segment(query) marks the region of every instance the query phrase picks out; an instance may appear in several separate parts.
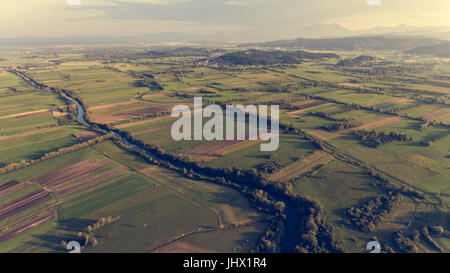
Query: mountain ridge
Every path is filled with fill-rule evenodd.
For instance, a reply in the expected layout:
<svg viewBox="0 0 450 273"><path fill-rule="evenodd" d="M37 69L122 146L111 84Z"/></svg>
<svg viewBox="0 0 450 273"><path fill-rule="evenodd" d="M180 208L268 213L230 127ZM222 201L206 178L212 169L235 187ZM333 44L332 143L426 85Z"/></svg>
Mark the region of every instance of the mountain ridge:
<svg viewBox="0 0 450 273"><path fill-rule="evenodd" d="M437 45L447 42L445 41L431 38L412 36L375 35L377 36L359 36L353 37L331 38L311 39L303 38L299 38L291 40L283 40L261 43L249 43L239 45L242 47L251 47L288 48L300 48L314 50L327 50L350 51L402 51L411 50L420 47Z"/></svg>
<svg viewBox="0 0 450 273"><path fill-rule="evenodd" d="M420 47L410 50L403 52L407 54L412 54L426 56L433 56L446 58L450 58L450 42L446 43L445 43L437 45Z"/></svg>

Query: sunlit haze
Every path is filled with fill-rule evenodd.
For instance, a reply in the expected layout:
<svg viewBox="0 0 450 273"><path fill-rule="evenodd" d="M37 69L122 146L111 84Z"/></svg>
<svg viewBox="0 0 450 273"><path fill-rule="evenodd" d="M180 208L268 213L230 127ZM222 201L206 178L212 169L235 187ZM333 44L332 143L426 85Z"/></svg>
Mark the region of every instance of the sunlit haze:
<svg viewBox="0 0 450 273"><path fill-rule="evenodd" d="M28 0L10 1L2 0L0 4L0 34L2 38L27 36L38 37L83 36L118 36L139 35L151 33L175 33L212 34L223 33L239 39L246 37L265 40L303 36L311 36L311 28L319 36L337 35L350 33L350 30L370 29L376 27L395 27L402 25L417 27L450 27L450 1L444 0L317 0L156 0Z"/></svg>

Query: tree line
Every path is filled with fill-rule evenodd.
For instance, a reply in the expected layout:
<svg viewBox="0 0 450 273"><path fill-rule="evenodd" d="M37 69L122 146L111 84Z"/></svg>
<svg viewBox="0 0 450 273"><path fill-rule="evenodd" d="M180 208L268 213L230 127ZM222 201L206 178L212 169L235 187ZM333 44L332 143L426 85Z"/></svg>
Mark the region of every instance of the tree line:
<svg viewBox="0 0 450 273"><path fill-rule="evenodd" d="M392 193L386 197L384 196L380 196L370 201L366 204L359 208L351 207L344 213L350 218L350 222L354 225L359 229L365 232L371 232L375 231L376 227L384 221L388 215L392 212L393 208L399 205L402 199L402 195L398 193Z"/></svg>
<svg viewBox="0 0 450 273"><path fill-rule="evenodd" d="M261 170L252 169L248 170L242 170L235 167L221 168L214 168L207 166L200 162L194 162L184 155L166 152L157 146L151 145L133 137L130 132L112 129L123 137L131 144L138 145L151 153L151 155L143 151L137 151L117 140L117 145L140 155L151 163L175 170L182 175L191 179L198 179L233 187L249 198L254 205L261 211L265 211L269 213L267 229L260 241L257 251L275 252L278 248L280 231L284 230L284 224L286 216L283 209L288 204L294 208L296 214L306 222L308 217L314 219L314 225L308 230L304 226L300 227L302 236L298 239L299 251L324 252L342 252L342 247L333 239L333 229L324 222L326 210L316 201L308 197L302 196L295 193L291 184L287 183L275 183L267 180L268 174ZM104 130L110 125L100 125Z"/></svg>
<svg viewBox="0 0 450 273"><path fill-rule="evenodd" d="M97 246L98 242L94 232L99 229L112 224L116 222L120 219L120 216L115 217L109 216L101 218L99 220L92 225L87 226L84 231L78 232L76 236L83 240L83 245L84 247L91 246ZM61 244L64 249L66 249L67 243L67 242L63 240Z"/></svg>
<svg viewBox="0 0 450 273"><path fill-rule="evenodd" d="M377 132L374 130L367 131L369 130L359 130L354 132L353 134L365 145L372 148L376 148L380 146L381 145L396 141L412 141L412 138L407 136L408 135L397 132L392 132L388 133L382 132Z"/></svg>
<svg viewBox="0 0 450 273"><path fill-rule="evenodd" d="M23 160L19 162L15 163L11 163L0 169L0 174L3 174L20 169L48 160L85 148L99 143L112 138L113 134L106 134L81 143L76 144L72 146L60 148L56 151L46 153L42 156L40 158L28 161Z"/></svg>
<svg viewBox="0 0 450 273"><path fill-rule="evenodd" d="M296 213L303 221L304 225L299 227L302 235L298 240L298 250L313 252L342 252L341 244L333 239L333 228L325 223L326 210L316 201L306 196L302 196L295 193L291 184L285 183L274 183L267 180L267 173L255 169L243 170L234 167L222 168L214 168L206 166L202 163L192 161L187 157L181 154L166 152L158 146L147 144L141 140L134 138L130 132L112 128L109 124L99 124L90 122L91 129L103 132L107 131L112 132L102 137L113 138L118 145L130 151L138 154L152 164L174 170L182 175L191 179L198 179L232 187L239 191L251 201L257 209L267 213L268 226L256 250L271 252L279 250L279 241L286 221L285 209L286 203L294 208ZM64 92L79 102L83 108L87 110L87 105L81 97L77 96L70 90L52 89L58 92ZM138 146L146 150L135 150L121 142L115 135L115 133L126 139L131 144ZM320 147L321 143L313 138L312 142ZM89 121L86 110L85 119ZM314 219L314 225L309 219Z"/></svg>
<svg viewBox="0 0 450 273"><path fill-rule="evenodd" d="M348 129L360 126L362 125L362 123L351 120L349 120L345 119L347 120L337 121L334 123L326 124L322 126L322 130L323 129L330 132L337 132L341 130Z"/></svg>

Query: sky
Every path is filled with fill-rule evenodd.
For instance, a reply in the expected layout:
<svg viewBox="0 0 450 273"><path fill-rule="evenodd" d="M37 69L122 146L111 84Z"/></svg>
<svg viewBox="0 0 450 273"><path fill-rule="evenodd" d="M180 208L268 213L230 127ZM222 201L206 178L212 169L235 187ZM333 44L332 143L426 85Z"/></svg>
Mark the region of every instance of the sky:
<svg viewBox="0 0 450 273"><path fill-rule="evenodd" d="M273 37L293 37L301 35L302 29L317 25L336 24L354 30L376 27L391 27L403 24L414 26L450 26L450 1L446 0L0 0L0 37L4 38L29 36L34 37L91 36L130 36L151 33L162 33L169 32L202 34L233 33L256 33Z"/></svg>

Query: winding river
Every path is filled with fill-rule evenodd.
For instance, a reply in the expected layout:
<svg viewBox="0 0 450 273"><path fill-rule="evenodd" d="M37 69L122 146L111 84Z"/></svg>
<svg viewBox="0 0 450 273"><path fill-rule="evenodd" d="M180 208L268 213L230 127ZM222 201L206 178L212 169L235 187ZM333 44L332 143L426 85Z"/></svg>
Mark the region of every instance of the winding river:
<svg viewBox="0 0 450 273"><path fill-rule="evenodd" d="M82 125L90 128L91 126L87 121L84 116L85 112L84 108L82 106L77 100L73 98L65 92L63 90L61 93L63 97L77 105L77 119Z"/></svg>
<svg viewBox="0 0 450 273"><path fill-rule="evenodd" d="M285 228L284 233L281 238L279 247L279 251L285 253L291 253L295 251L296 243L300 235L300 225L301 221L294 208L290 204L286 204L285 212L287 217L285 224ZM77 121L84 126L90 128L91 124L85 119L85 113L86 111L80 103L76 99L72 97L68 94L62 90L62 96L68 100L76 104L77 108ZM112 132L118 141L127 146L131 149L137 152L143 152L149 156L157 158L154 154L151 153L146 149L134 144L129 143L129 141L118 133L114 131L110 130L101 130L104 134Z"/></svg>
<svg viewBox="0 0 450 273"><path fill-rule="evenodd" d="M85 112L86 112L82 105L76 99L72 97L68 94L66 92L62 91L62 96L68 100L76 104L77 108L77 117L76 115L77 120L80 124L89 128L91 128L92 125L85 119ZM115 131L109 130L100 129L103 133L107 134L108 133L113 133L117 140L131 149L137 152L143 152L149 156L156 158L156 156L148 151L148 150L141 147L137 145L129 143L129 141L124 137Z"/></svg>

